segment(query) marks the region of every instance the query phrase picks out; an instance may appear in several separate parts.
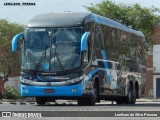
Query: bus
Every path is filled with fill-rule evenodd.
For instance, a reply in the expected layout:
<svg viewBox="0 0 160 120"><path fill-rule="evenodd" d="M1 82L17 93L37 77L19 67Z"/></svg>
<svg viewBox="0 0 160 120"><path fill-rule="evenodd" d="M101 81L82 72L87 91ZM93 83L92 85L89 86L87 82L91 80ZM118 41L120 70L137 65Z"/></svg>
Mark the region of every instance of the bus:
<svg viewBox="0 0 160 120"><path fill-rule="evenodd" d="M144 96L145 88L145 65L145 38L142 32L136 31L117 22L107 18L91 13L83 13L51 13L43 14L33 17L27 24L23 33L20 33L14 36L12 42L12 51L16 53L18 41L21 40L21 53L22 59L21 63L20 86L21 95L27 97L35 97L36 103L39 105L44 105L48 102L64 99L69 100L77 100L78 105L94 105L102 100L111 101L116 101L117 104L136 104L136 99Z"/></svg>

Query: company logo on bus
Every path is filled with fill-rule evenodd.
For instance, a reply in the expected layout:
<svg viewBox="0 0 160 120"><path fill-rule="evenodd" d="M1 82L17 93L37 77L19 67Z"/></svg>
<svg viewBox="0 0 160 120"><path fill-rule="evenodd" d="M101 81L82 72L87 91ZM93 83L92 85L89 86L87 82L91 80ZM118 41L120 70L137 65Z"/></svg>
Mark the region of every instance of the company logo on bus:
<svg viewBox="0 0 160 120"><path fill-rule="evenodd" d="M47 86L51 86L51 83L49 82L48 81Z"/></svg>
<svg viewBox="0 0 160 120"><path fill-rule="evenodd" d="M42 73L42 75L48 75L46 76L51 75L57 75L57 73Z"/></svg>

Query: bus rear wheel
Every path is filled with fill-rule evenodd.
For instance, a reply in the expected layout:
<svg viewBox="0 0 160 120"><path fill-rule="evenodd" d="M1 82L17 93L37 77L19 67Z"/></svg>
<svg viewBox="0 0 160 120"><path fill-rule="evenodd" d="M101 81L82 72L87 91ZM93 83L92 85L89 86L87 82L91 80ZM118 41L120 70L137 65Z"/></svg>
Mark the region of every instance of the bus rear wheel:
<svg viewBox="0 0 160 120"><path fill-rule="evenodd" d="M36 101L37 104L40 105L45 105L47 101L48 100L44 97L35 97Z"/></svg>
<svg viewBox="0 0 160 120"><path fill-rule="evenodd" d="M135 92L136 94L136 89L133 89L133 88L130 83L128 90L128 96L127 94L126 99L124 103L127 104L135 104L136 100L136 96Z"/></svg>
<svg viewBox="0 0 160 120"><path fill-rule="evenodd" d="M124 100L122 98L115 101L117 102L115 103L119 104L123 104L124 102Z"/></svg>

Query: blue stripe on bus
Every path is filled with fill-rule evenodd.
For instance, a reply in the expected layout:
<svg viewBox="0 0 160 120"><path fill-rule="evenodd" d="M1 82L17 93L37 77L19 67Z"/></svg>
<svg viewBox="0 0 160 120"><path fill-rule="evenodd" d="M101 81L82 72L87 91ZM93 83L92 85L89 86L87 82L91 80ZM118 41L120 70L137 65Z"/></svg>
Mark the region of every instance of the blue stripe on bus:
<svg viewBox="0 0 160 120"><path fill-rule="evenodd" d="M96 14L93 14L95 21L95 22L99 23L99 20Z"/></svg>
<svg viewBox="0 0 160 120"><path fill-rule="evenodd" d="M102 58L104 60L106 60L104 63L103 61L105 69L106 70L107 78L110 80L112 80L112 75L111 77L110 71L108 66L107 59L106 55L106 51L105 50L101 50ZM85 83L87 83L97 72L101 70L101 68L95 68L94 70L90 71L91 72L87 75L88 77L89 78L85 79Z"/></svg>
<svg viewBox="0 0 160 120"><path fill-rule="evenodd" d="M143 33L139 31L136 31L132 29L117 22L112 20L111 19L96 15L97 14L92 14L93 17L96 23L102 24L112 27L120 29L128 32L128 31L137 35L144 37Z"/></svg>
<svg viewBox="0 0 160 120"><path fill-rule="evenodd" d="M112 80L112 75L111 77L110 71L108 66L106 54L106 51L105 50L101 50L101 52L103 60L105 60L107 61L102 62L104 63L104 65L107 75L108 79L111 80Z"/></svg>
<svg viewBox="0 0 160 120"><path fill-rule="evenodd" d="M93 71L92 69L88 75L87 74L85 80L84 78L84 83L87 84L90 79L101 69L99 68L95 68Z"/></svg>
<svg viewBox="0 0 160 120"><path fill-rule="evenodd" d="M88 74L88 75L90 79L91 79L93 75L96 75L94 74L100 70L101 69L97 68L93 70Z"/></svg>

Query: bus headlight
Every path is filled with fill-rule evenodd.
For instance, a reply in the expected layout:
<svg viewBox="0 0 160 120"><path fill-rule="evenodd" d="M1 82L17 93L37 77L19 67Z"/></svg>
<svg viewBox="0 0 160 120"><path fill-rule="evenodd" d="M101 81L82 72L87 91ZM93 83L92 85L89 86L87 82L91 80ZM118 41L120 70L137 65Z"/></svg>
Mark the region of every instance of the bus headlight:
<svg viewBox="0 0 160 120"><path fill-rule="evenodd" d="M32 80L34 79L33 76L30 75L22 72L21 75L21 77L25 79Z"/></svg>
<svg viewBox="0 0 160 120"><path fill-rule="evenodd" d="M28 84L32 82L33 81L20 77L20 81L21 83L25 83Z"/></svg>

